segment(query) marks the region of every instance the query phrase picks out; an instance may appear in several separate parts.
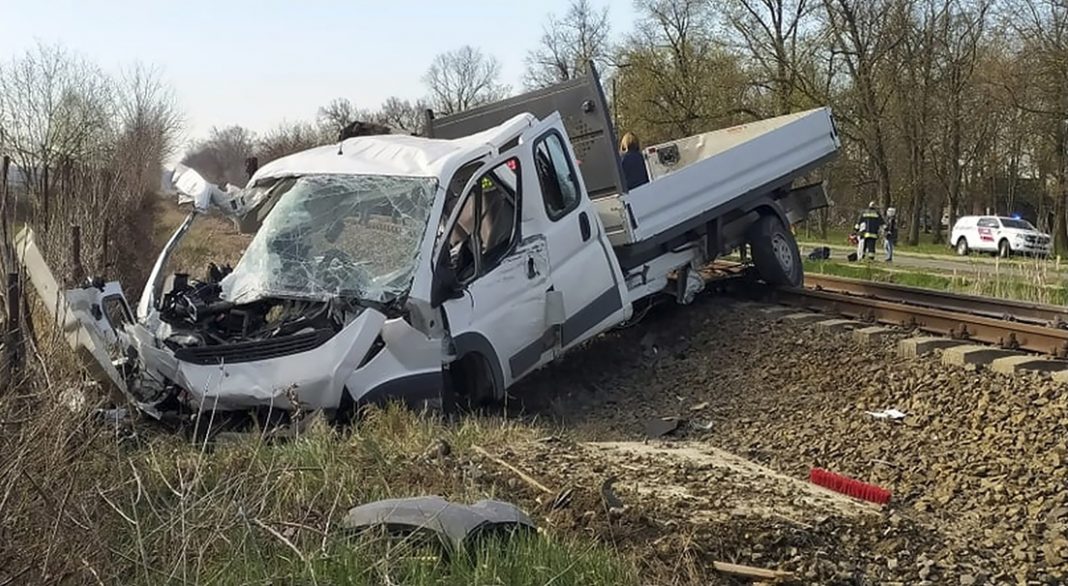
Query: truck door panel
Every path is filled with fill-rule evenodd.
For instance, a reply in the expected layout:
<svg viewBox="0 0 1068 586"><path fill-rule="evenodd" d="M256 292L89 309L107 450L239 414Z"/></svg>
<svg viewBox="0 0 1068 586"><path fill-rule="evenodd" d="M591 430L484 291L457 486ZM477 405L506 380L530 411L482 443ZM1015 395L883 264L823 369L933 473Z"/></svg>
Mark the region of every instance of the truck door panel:
<svg viewBox="0 0 1068 586"><path fill-rule="evenodd" d="M579 343L596 331L597 326L609 320L619 319L625 310L622 295L615 276L619 273L614 254L607 242L594 208L585 193L581 177L574 165L575 159L568 142L558 130L559 119L551 117L527 133L532 137L531 152L535 172L528 177L531 187L539 189L543 197L541 213L545 219L542 230L546 237L552 285L563 294L565 321L560 330L560 347L564 349Z"/></svg>
<svg viewBox="0 0 1068 586"><path fill-rule="evenodd" d="M462 296L444 302L443 307L458 351L471 340L479 340L480 353L492 361L506 386L540 363L544 352L533 353L545 331L545 292L549 286L550 273L545 239L540 235L523 239L521 169L518 157L507 157L484 166L475 176L458 202L443 239L440 253L452 255L452 265L464 288ZM486 351L487 344L493 352Z"/></svg>

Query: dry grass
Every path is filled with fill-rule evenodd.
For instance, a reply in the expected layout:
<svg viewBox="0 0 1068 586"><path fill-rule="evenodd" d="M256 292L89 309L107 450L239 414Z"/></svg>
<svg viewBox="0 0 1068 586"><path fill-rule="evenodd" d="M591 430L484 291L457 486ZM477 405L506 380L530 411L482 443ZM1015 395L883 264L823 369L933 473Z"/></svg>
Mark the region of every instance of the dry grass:
<svg viewBox="0 0 1068 586"><path fill-rule="evenodd" d="M316 420L303 434L287 441L270 440L257 433L226 437L210 443L188 439L197 435L171 432L152 422L116 425L93 415L96 408L109 406L102 389L92 383L54 330L38 317L31 360L17 376L0 383L0 585L30 584L633 584L639 571L636 561L578 533L542 534L483 544L461 555L443 556L425 546L351 535L338 526L350 507L382 498L434 494L462 502L497 496L529 509L537 503L521 494L501 494L497 477L485 473L473 446L515 445L546 433L536 427L495 417L469 417L454 422L396 407L369 412L359 422L340 429ZM236 260L248 239L223 220L201 217L174 259L178 268L194 271L210 260ZM185 214L167 202L149 202L154 216L153 253L150 258ZM451 455L440 459L423 456L428 447L442 440L451 445ZM127 274L143 272L143 267L126 268Z"/></svg>
<svg viewBox="0 0 1068 586"><path fill-rule="evenodd" d="M464 502L494 496L495 485L480 476L473 445L497 446L530 440L539 430L503 419L471 417L451 424L431 414L419 414L397 407L369 412L362 421L342 431L318 422L297 438L283 443L252 434L212 443L194 442L145 423L127 429L101 423L86 409L72 409L55 389L39 385L0 397L0 447L6 458L0 469L0 583L231 584L284 583L331 584L452 584L489 583L524 584L580 584L633 583L636 567L599 545L576 541L574 537L542 535L486 545L468 554L441 559L423 546L355 537L338 528L349 507L377 499L432 494ZM428 446L442 440L451 446L453 455L441 460L423 456Z"/></svg>
<svg viewBox="0 0 1068 586"><path fill-rule="evenodd" d="M220 266L226 264L235 265L252 239L251 235L240 233L231 221L223 217L212 215L201 215L194 222L170 260L167 273L186 272L195 276L202 276L211 261ZM180 207L172 201L157 199L152 203L153 207L152 217L154 218L153 245L151 252L146 252L153 260L177 227L183 222L189 212L188 206Z"/></svg>

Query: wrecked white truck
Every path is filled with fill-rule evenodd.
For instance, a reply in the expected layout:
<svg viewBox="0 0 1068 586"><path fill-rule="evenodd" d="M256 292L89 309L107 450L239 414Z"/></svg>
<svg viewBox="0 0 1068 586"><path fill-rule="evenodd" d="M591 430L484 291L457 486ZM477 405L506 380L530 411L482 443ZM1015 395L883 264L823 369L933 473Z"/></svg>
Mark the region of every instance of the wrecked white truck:
<svg viewBox="0 0 1068 586"><path fill-rule="evenodd" d="M189 170L178 169L173 182L194 209L163 250L135 310L128 307L117 284L99 282L66 292L60 317L73 345L91 357L109 382L148 414L179 408L191 413L258 408L335 410L386 399L438 406L454 399L470 402L502 398L508 386L590 338L629 320L637 301L664 294L688 304L705 283L697 269L746 243L762 279L775 285L798 285L802 279L801 259L789 226L828 202L819 183L793 189L793 183L833 157L840 146L830 111L819 109L722 130L645 149L653 180L631 191L624 190L610 116L595 70L589 76L457 115L427 120L428 136L383 135L352 138L273 161L256 171L244 189L218 190ZM204 278L163 274L167 260L199 213L226 212L255 236L234 269L213 267ZM46 300L62 295L32 244L32 233L23 233L18 246L34 284Z"/></svg>

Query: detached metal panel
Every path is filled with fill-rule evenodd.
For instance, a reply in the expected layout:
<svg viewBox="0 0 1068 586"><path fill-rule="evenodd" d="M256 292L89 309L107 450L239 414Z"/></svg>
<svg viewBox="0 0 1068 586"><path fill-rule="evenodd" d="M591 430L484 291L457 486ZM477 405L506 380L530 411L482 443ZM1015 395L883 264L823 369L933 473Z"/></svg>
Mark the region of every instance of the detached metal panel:
<svg viewBox="0 0 1068 586"><path fill-rule="evenodd" d="M596 70L591 63L588 75L466 111L437 118L428 112L427 135L433 138L454 139L470 135L500 124L518 114L529 113L543 120L554 112L559 112L576 155L586 188L592 199L623 192L619 159L616 150L616 139L607 103Z"/></svg>

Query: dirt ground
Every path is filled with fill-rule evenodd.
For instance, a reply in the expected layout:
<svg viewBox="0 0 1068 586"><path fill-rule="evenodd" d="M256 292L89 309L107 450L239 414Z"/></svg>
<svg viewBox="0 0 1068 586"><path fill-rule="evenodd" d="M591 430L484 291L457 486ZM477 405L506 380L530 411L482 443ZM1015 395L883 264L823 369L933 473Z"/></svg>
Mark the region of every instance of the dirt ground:
<svg viewBox="0 0 1068 586"><path fill-rule="evenodd" d="M802 583L1054 584L1068 580L1068 471L1065 467L1068 405L1065 388L1042 376L1016 377L945 367L936 358L900 359L890 343L883 347L856 346L847 334L824 334L811 327L783 323L753 306L705 295L692 308L664 307L630 329L608 334L521 385L512 394L530 416L559 425L573 442L556 439L511 448L504 455L555 490L593 495L589 512L572 506L564 526L605 521L595 532L625 549L649 549L662 562L674 559L697 579L706 579L709 562L717 560L793 571ZM891 503L884 507L859 503L807 484L810 468L821 467L892 490ZM646 423L666 416L683 420L677 431L658 439L647 438ZM599 486L614 477L613 493L627 506L609 513ZM902 422L880 421L865 413L894 407L908 414Z"/></svg>

